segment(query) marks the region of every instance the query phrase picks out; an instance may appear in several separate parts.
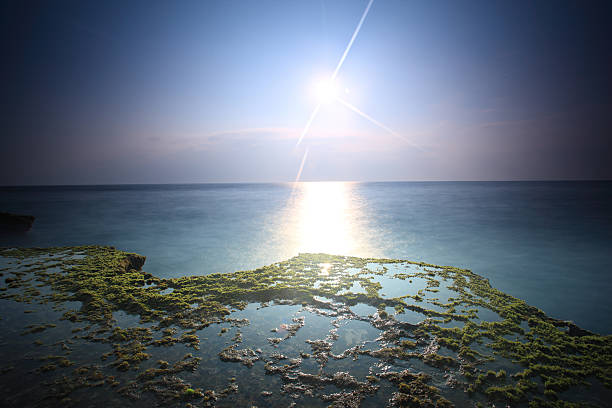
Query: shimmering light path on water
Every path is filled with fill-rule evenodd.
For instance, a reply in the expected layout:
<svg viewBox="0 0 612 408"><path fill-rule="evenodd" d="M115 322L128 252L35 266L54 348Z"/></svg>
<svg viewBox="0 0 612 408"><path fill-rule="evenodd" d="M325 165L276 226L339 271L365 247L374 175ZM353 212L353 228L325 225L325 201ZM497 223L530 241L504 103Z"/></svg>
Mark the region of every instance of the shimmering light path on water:
<svg viewBox="0 0 612 408"><path fill-rule="evenodd" d="M279 233L285 237L282 251L294 254L308 252L320 252L334 254L350 254L358 253L362 256L380 256L383 252L375 249L375 242L372 238L376 230L367 224L361 203L354 191L355 183L331 182L327 183L301 183L289 199L284 213L285 221L279 225L274 225L273 229L280 227L279 232L271 231L272 234Z"/></svg>
<svg viewBox="0 0 612 408"><path fill-rule="evenodd" d="M0 209L37 216L33 230L24 235L0 236L0 245L35 246L105 244L147 255L145 269L155 274L176 276L250 269L291 257L300 252L319 251L359 256L379 256L417 260L469 268L490 279L494 286L541 308L554 317L574 320L581 326L603 333L612 333L609 317L612 313L612 283L609 270L612 259L612 182L516 182L450 183L299 183L296 189L292 184L229 184L4 188L0 192Z"/></svg>

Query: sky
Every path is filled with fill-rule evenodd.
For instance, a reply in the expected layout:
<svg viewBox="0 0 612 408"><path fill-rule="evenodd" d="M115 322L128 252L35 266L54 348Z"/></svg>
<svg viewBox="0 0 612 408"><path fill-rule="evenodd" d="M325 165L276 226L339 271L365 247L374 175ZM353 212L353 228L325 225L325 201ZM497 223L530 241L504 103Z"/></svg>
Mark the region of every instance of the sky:
<svg viewBox="0 0 612 408"><path fill-rule="evenodd" d="M368 4L368 0L334 1L62 1L4 1L0 7L1 86L0 105L0 185L238 182L292 182L299 176L302 181L349 180L361 181L472 180L545 180L612 179L612 3L589 1L373 1L334 81L338 94L324 103L315 95L316 84L331 78ZM320 108L304 135L304 130L317 104Z"/></svg>

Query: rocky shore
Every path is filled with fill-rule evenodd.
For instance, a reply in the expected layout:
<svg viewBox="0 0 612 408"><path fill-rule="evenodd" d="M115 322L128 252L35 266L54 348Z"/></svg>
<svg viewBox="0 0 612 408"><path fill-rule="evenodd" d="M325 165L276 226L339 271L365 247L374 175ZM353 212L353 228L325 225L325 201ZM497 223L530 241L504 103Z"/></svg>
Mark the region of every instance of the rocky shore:
<svg viewBox="0 0 612 408"><path fill-rule="evenodd" d="M612 393L612 337L593 334L569 322L551 318L542 311L492 287L486 279L466 269L391 259L367 259L310 253L250 271L164 279L143 271L145 257L108 247L88 246L80 247L13 249L0 249L0 303L40 323L14 327L25 322L8 315L2 323L19 331L2 342L28 345L22 355L0 348L3 403L27 406L80 406L95 396L118 406L148 406L153 403L174 406L304 406L415 406L430 407L511 405L563 407L597 403ZM26 386L19 378L26 374L32 381ZM58 317L55 321L44 321L52 312Z"/></svg>

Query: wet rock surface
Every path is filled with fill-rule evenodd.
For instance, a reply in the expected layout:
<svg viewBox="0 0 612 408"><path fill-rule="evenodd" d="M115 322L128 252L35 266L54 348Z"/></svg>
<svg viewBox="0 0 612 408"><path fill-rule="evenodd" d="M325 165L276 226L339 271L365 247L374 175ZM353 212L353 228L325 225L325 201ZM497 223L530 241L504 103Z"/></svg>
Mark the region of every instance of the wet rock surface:
<svg viewBox="0 0 612 408"><path fill-rule="evenodd" d="M569 322L550 318L542 311L491 287L487 280L467 270L391 259L365 259L310 253L251 271L162 279L142 271L146 258L107 247L88 246L63 248L0 249L0 301L7 312L2 317L0 402L15 406L87 406L93 401L110 406L303 406L410 406L433 407L466 406L570 406L589 403L595 406L612 395L612 337L595 335ZM396 293L399 286L406 294L390 298L384 293ZM349 289L357 283L366 292L352 293ZM480 319L484 310L492 320Z"/></svg>
<svg viewBox="0 0 612 408"><path fill-rule="evenodd" d="M220 359L227 362L240 362L248 367L252 367L257 360L259 360L259 357L257 353L251 349L247 348L243 349L237 349L237 345L232 345L223 350L219 355Z"/></svg>

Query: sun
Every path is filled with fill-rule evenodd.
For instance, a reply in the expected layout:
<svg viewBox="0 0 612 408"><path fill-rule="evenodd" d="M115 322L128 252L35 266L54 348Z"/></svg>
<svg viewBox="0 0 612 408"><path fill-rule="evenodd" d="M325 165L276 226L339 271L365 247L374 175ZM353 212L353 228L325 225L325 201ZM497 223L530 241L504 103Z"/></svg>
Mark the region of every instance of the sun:
<svg viewBox="0 0 612 408"><path fill-rule="evenodd" d="M330 78L325 78L314 82L313 85L312 90L315 97L320 104L329 104L337 99L339 95L339 87L336 81L335 81Z"/></svg>

